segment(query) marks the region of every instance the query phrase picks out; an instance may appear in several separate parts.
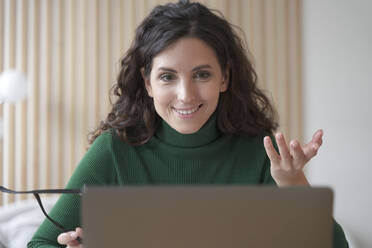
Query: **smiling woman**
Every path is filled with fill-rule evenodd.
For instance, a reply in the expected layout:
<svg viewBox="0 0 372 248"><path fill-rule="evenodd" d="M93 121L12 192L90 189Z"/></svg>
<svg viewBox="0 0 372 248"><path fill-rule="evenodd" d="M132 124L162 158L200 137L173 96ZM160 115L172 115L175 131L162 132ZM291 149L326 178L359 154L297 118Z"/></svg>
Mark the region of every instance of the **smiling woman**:
<svg viewBox="0 0 372 248"><path fill-rule="evenodd" d="M142 145L150 140L162 120L181 133L188 134L198 131L202 126L216 110L218 127L224 134L257 135L264 132L271 134L277 127L276 113L268 99L257 86L257 76L252 64L247 55L247 51L237 33L225 19L198 3L192 4L185 1L156 7L137 28L135 37L132 45L121 62L121 70L114 88L114 95L118 98L108 116L91 136L91 143L103 132L113 128L118 136L131 145Z"/></svg>
<svg viewBox="0 0 372 248"><path fill-rule="evenodd" d="M171 3L155 7L138 27L132 45L122 60L120 72L113 91L116 99L109 114L92 134L91 140L92 145L74 172L66 188L81 188L84 184L93 185L102 185L187 184L218 184L222 185L237 184L291 186L298 185L309 186L303 171L304 165L315 156L322 143L322 131L316 132L312 140L302 147L295 139L288 145L281 133L273 136L274 132L278 125L275 119L275 112L268 99L257 86L257 77L242 42L230 24L220 15L201 4L184 0L177 3ZM77 240L84 237L80 217L80 200L78 196L62 195L49 215L71 231L62 233L49 222L44 222L27 247L57 247L63 245L70 247L83 247ZM334 221L334 247L347 247L347 242L340 226ZM272 139L276 141L279 149L275 149ZM125 239L122 244L116 246L125 246Z"/></svg>

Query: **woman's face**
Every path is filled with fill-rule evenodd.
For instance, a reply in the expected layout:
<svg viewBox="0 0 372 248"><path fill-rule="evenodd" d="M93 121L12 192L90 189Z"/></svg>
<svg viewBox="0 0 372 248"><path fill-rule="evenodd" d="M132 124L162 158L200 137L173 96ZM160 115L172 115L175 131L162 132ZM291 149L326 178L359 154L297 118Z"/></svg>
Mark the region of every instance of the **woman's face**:
<svg viewBox="0 0 372 248"><path fill-rule="evenodd" d="M183 134L191 134L197 132L207 121L216 109L220 93L226 91L228 86L228 75L222 72L216 56L213 50L204 42L196 38L182 38L169 46L156 56L153 60L151 72L149 78L144 77L146 88L149 95L153 98L156 111L161 118L165 121L174 129Z"/></svg>

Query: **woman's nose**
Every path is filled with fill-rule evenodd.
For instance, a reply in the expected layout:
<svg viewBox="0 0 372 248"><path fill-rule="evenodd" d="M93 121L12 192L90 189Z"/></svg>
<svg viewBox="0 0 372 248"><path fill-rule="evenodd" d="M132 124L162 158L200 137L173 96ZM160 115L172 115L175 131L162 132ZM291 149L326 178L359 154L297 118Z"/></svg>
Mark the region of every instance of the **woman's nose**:
<svg viewBox="0 0 372 248"><path fill-rule="evenodd" d="M182 80L179 85L178 90L178 100L182 101L183 102L192 102L196 97L196 87L195 83L190 80Z"/></svg>

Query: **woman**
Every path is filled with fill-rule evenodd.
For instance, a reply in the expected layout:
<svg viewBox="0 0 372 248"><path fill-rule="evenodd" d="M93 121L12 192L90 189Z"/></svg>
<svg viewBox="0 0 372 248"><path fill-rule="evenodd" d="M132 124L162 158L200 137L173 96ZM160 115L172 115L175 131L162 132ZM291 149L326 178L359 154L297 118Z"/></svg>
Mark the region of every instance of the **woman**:
<svg viewBox="0 0 372 248"><path fill-rule="evenodd" d="M302 170L304 166L317 152L322 143L322 131L317 131L310 143L302 147L297 141L292 141L288 147L282 133L275 136L279 154L274 147L270 137L277 127L274 110L265 96L256 86L256 75L241 41L227 21L200 4L180 1L155 8L137 29L134 41L121 63L121 70L113 92L117 99L107 117L92 135L92 145L74 172L66 188L79 188L86 184L112 185L149 184L274 184L279 186L296 185L309 185ZM44 221L27 247L38 247L46 244L55 247L66 245L70 247L83 247L75 239L83 235L80 227L80 200L78 196L63 195L53 209L50 215L73 232L61 233L48 221ZM339 225L335 222L334 247L348 247L347 242Z"/></svg>

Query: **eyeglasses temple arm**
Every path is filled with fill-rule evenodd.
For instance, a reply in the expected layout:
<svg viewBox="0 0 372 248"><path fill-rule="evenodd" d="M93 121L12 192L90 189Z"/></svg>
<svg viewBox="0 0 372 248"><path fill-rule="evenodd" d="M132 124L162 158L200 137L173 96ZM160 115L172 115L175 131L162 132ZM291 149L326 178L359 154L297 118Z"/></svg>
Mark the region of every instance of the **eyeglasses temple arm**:
<svg viewBox="0 0 372 248"><path fill-rule="evenodd" d="M23 194L36 194L34 193L41 194L51 194L56 193L61 194L81 194L82 192L82 190L78 189L45 189L37 190L23 191L19 191L11 190L2 186L0 186L0 191L4 192L4 193Z"/></svg>
<svg viewBox="0 0 372 248"><path fill-rule="evenodd" d="M5 193L18 194L33 194L37 201L42 211L46 218L50 221L57 227L64 232L68 232L69 231L60 224L52 219L46 212L43 206L42 202L40 198L39 193L47 193L51 194L55 193L72 194L82 194L82 191L79 189L47 189L41 190L21 191L16 191L8 189L2 186L0 186L0 191ZM82 243L82 240L79 236L75 239L80 243Z"/></svg>
<svg viewBox="0 0 372 248"><path fill-rule="evenodd" d="M46 218L59 228L61 230L64 232L67 232L67 230L60 224L52 219L46 212L41 201L40 197L38 193L33 193L33 194L37 201L42 211Z"/></svg>

